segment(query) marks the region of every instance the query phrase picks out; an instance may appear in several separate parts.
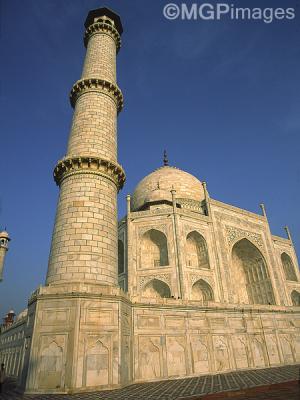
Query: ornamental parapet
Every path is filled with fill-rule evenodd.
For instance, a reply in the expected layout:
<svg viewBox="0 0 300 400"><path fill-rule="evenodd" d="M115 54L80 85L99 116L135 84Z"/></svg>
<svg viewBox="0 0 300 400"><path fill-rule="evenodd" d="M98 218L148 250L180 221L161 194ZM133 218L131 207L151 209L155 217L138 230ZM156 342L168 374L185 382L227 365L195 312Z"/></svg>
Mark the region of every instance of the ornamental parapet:
<svg viewBox="0 0 300 400"><path fill-rule="evenodd" d="M77 100L82 94L89 92L95 92L102 93L109 96L116 104L118 113L122 110L124 102L122 92L116 84L110 82L103 79L95 78L90 78L88 79L82 79L76 82L73 86L70 95L70 102L72 107L74 108Z"/></svg>
<svg viewBox="0 0 300 400"><path fill-rule="evenodd" d="M93 35L101 33L102 34L106 34L110 36L115 40L117 52L118 52L121 46L121 38L119 33L115 27L107 21L105 22L100 20L91 25L86 29L84 37L84 44L86 48L89 40Z"/></svg>
<svg viewBox="0 0 300 400"><path fill-rule="evenodd" d="M74 156L70 157L66 157L58 162L53 174L55 182L59 186L64 179L70 176L77 174L89 174L98 175L106 178L113 182L117 187L118 190L122 189L126 178L125 173L122 167L117 163L103 158L87 156Z"/></svg>

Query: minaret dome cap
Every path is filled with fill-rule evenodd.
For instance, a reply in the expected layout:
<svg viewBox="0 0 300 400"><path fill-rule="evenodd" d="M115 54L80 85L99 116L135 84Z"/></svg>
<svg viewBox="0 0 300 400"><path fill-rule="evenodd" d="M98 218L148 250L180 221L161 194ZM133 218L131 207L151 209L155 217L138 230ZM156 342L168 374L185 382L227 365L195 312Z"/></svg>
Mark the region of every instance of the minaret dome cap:
<svg viewBox="0 0 300 400"><path fill-rule="evenodd" d="M93 24L96 18L99 18L103 16L106 16L114 21L115 27L120 35L122 34L123 30L122 24L119 15L110 9L105 7L97 9L96 9L89 12L84 25L86 29L91 25Z"/></svg>
<svg viewBox="0 0 300 400"><path fill-rule="evenodd" d="M1 232L0 233L0 238L4 238L8 240L10 240L10 239L9 235L7 231L3 231Z"/></svg>

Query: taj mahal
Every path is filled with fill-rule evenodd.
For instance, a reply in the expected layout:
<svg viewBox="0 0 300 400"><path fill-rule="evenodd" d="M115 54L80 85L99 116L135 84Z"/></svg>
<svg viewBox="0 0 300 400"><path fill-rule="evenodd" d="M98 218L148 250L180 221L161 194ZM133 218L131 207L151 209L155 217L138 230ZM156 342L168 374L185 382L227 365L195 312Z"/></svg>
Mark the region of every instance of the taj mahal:
<svg viewBox="0 0 300 400"><path fill-rule="evenodd" d="M74 113L66 154L54 168L54 179L59 188L59 195L46 280L28 299L28 307L14 319L13 313L8 315L0 335L0 361L5 363L9 375L16 378L20 387L28 393L71 393L117 388L134 383L188 377L244 369L253 369L300 363L300 276L297 258L288 227L286 238L274 236L270 230L265 207L261 203L261 214L256 214L211 198L206 184L187 172L170 165L166 153L162 165L140 181L132 194L127 196L127 212L124 218L117 220L117 194L125 182L125 173L117 158L117 117L123 107L123 95L116 81L116 57L121 45L122 25L120 17L107 7L89 11L85 24L84 41L86 52L81 78L71 87L70 100ZM0 273L3 268L9 237L6 231L0 234Z"/></svg>

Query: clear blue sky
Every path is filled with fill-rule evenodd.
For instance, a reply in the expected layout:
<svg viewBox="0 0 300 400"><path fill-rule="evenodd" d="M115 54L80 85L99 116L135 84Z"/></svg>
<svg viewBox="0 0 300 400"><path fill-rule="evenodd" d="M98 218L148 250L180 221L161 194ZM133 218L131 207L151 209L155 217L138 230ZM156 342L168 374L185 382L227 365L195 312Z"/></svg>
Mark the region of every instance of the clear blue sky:
<svg viewBox="0 0 300 400"><path fill-rule="evenodd" d="M245 0L234 3L242 6L277 7L296 7L296 19L289 21L276 21L272 23L236 21L167 21L161 13L166 1L134 0L101 2L92 0L1 0L1 130L0 153L1 182L0 203L0 226L6 226L12 238L5 268L4 280L0 285L0 311L1 317L11 306L18 312L26 306L28 296L45 278L58 191L51 175L56 162L65 154L72 113L68 98L70 87L80 76L85 51L82 38L84 20L89 10L105 5L111 7L121 15L124 27L123 45L118 57L118 82L124 94L125 106L119 117L119 160L127 172L127 183L119 197L119 215L125 214L125 195L132 192L140 179L162 164L162 149L167 148L171 164L189 172L208 183L208 190L213 198L255 212L260 212L258 203L265 202L273 234L284 236L283 225L289 225L300 255L299 186L300 109L300 0Z"/></svg>

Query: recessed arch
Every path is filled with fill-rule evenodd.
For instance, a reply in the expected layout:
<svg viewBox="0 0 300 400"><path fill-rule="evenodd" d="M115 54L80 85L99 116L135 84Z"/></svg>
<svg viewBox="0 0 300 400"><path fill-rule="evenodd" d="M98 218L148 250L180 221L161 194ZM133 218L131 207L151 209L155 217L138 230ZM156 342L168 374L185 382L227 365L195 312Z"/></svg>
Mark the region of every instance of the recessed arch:
<svg viewBox="0 0 300 400"><path fill-rule="evenodd" d="M297 277L296 275L294 266L290 256L286 253L285 252L281 254L281 260L286 280L295 281L297 281Z"/></svg>
<svg viewBox="0 0 300 400"><path fill-rule="evenodd" d="M206 242L204 238L200 233L196 231L192 231L187 235L186 240L186 265L191 267L202 268L210 268L207 247Z"/></svg>
<svg viewBox="0 0 300 400"><path fill-rule="evenodd" d="M118 242L118 274L121 274L125 272L124 253L124 245L123 241L119 239Z"/></svg>
<svg viewBox="0 0 300 400"><path fill-rule="evenodd" d="M200 279L193 284L191 294L191 298L194 300L208 301L212 301L214 300L214 296L213 291L211 287L207 282L202 279Z"/></svg>
<svg viewBox="0 0 300 400"><path fill-rule="evenodd" d="M143 296L153 298L169 298L171 297L171 293L170 288L166 283L160 280L155 278L150 281L144 286L142 294Z"/></svg>
<svg viewBox="0 0 300 400"><path fill-rule="evenodd" d="M232 259L231 268L232 282L235 288L234 291L235 302L247 304L275 304L274 294L266 263L263 256L256 246L247 239L243 238L234 244L232 251Z"/></svg>
<svg viewBox="0 0 300 400"><path fill-rule="evenodd" d="M300 293L298 291L294 290L293 290L291 294L291 296L292 302L294 306L300 306Z"/></svg>
<svg viewBox="0 0 300 400"><path fill-rule="evenodd" d="M44 349L43 350L41 356L41 367L40 367L42 371L53 372L60 371L62 368L63 351L61 347L54 341L49 344L49 346Z"/></svg>
<svg viewBox="0 0 300 400"><path fill-rule="evenodd" d="M155 229L151 229L143 234L141 242L141 266L150 268L169 265L168 252L167 239L166 235L162 232Z"/></svg>

